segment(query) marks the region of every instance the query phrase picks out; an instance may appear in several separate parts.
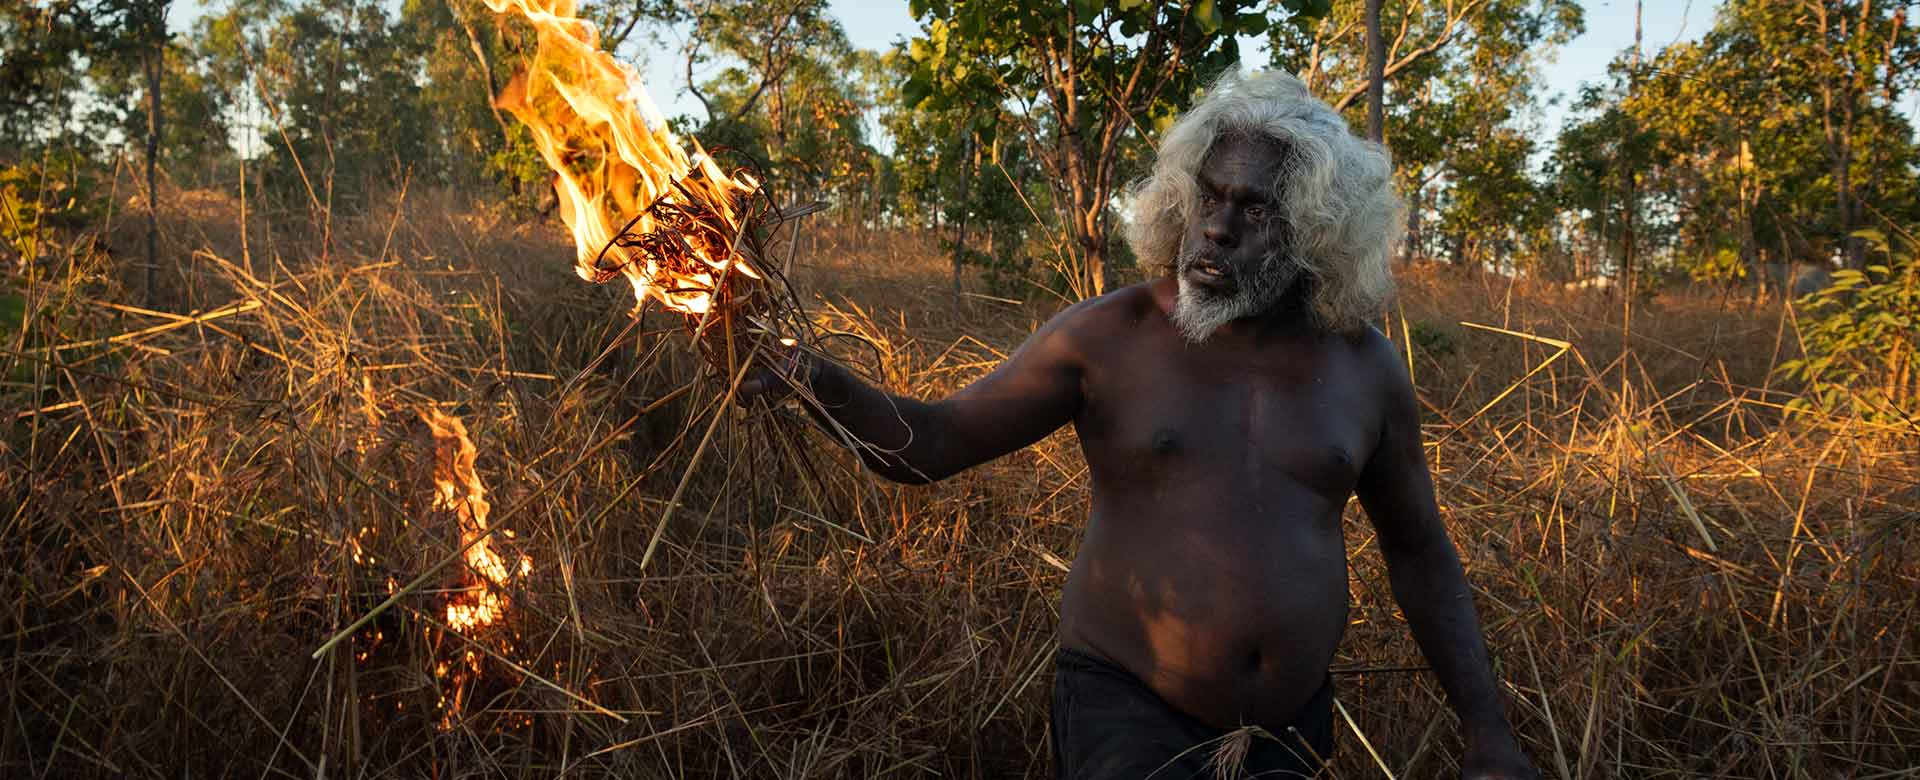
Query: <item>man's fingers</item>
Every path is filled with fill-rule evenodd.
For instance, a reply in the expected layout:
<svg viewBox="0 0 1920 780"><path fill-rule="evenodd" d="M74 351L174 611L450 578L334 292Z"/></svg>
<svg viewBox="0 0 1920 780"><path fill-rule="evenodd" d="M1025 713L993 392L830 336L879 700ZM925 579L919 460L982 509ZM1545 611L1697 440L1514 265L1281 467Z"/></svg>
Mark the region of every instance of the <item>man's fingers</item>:
<svg viewBox="0 0 1920 780"><path fill-rule="evenodd" d="M790 380L765 367L754 367L740 382L735 394L736 404L749 405L756 399L763 399L768 403L778 402L794 389Z"/></svg>

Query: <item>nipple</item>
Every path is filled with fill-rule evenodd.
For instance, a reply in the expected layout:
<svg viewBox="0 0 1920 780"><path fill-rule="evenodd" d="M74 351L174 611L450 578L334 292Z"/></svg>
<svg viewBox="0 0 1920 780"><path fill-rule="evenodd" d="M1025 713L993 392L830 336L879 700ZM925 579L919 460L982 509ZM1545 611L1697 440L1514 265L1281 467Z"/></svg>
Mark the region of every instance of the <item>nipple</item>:
<svg viewBox="0 0 1920 780"><path fill-rule="evenodd" d="M1161 428L1154 433L1150 446L1153 452L1160 454L1167 454L1173 452L1177 445L1177 434L1172 428Z"/></svg>

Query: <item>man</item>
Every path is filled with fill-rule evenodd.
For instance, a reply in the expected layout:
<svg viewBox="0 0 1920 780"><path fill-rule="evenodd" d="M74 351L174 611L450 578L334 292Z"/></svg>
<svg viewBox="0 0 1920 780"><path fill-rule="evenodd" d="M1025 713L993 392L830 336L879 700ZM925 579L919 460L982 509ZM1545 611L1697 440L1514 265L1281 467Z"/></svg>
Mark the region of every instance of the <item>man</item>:
<svg viewBox="0 0 1920 780"><path fill-rule="evenodd" d="M1153 174L1135 187L1128 239L1145 265L1166 270L1166 276L1073 305L1046 323L994 372L933 404L887 395L829 362L791 358L788 373L760 370L741 385L745 397L774 399L804 384L810 409L827 427L850 433L869 468L898 482L929 483L1030 444L1070 421L1075 427L1093 481L1092 515L1064 591L1052 720L1056 767L1061 778L1211 778L1215 748L1225 737L1259 733L1227 776L1311 776L1333 746L1329 666L1348 618L1342 507L1356 494L1376 530L1396 597L1463 727L1465 778L1534 777L1506 721L1459 559L1442 526L1423 452L1415 396L1394 346L1367 324L1391 291L1387 260L1402 214L1384 148L1353 136L1339 115L1286 74L1224 77L1163 139Z"/></svg>

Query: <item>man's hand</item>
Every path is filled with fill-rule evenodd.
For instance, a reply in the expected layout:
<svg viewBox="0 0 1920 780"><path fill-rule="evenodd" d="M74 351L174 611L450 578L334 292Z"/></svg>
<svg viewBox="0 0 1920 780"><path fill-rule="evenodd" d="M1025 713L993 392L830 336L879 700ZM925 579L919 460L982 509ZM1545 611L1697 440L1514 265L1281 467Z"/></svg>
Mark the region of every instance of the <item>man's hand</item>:
<svg viewBox="0 0 1920 780"><path fill-rule="evenodd" d="M1462 726L1466 746L1461 775L1469 780L1535 780L1538 776L1519 749L1505 715L1501 694L1495 679L1462 564L1440 517L1430 470L1426 462L1415 393L1392 345L1378 336L1375 353L1383 387L1387 388L1380 443L1362 471L1356 491L1377 532L1377 543L1386 562L1392 591Z"/></svg>
<svg viewBox="0 0 1920 780"><path fill-rule="evenodd" d="M1540 775L1520 750L1511 735L1507 734L1500 738L1475 740L1469 743L1462 758L1462 780L1539 780Z"/></svg>
<svg viewBox="0 0 1920 780"><path fill-rule="evenodd" d="M756 359L754 365L748 368L735 393L735 401L738 406L749 407L758 399L769 405L776 404L803 387L811 387L820 369L820 361L797 347L780 347L776 351Z"/></svg>

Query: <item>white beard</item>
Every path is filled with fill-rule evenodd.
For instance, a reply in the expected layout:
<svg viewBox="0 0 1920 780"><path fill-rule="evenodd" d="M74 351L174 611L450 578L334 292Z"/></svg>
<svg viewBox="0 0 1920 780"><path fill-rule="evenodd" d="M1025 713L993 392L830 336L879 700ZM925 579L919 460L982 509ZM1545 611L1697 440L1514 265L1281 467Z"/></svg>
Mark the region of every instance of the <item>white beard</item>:
<svg viewBox="0 0 1920 780"><path fill-rule="evenodd" d="M1259 309L1258 303L1244 286L1239 287L1228 297L1215 296L1191 283L1182 274L1178 281L1178 292L1170 320L1180 334L1189 344L1201 344L1221 326L1231 321L1257 313Z"/></svg>
<svg viewBox="0 0 1920 780"><path fill-rule="evenodd" d="M1272 258L1262 264L1257 278L1243 279L1227 296L1219 296L1189 282L1183 272L1176 272L1178 291L1170 320L1182 337L1190 344L1201 344L1220 327L1235 320L1263 313L1274 308L1300 277L1300 267L1287 259Z"/></svg>

